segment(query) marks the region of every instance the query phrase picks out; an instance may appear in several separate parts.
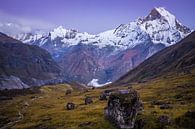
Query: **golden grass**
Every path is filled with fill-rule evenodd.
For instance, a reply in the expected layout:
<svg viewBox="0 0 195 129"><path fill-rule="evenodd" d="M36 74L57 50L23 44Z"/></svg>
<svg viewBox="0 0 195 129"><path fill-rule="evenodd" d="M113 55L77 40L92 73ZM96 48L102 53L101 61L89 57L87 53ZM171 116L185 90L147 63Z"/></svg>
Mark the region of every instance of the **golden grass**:
<svg viewBox="0 0 195 129"><path fill-rule="evenodd" d="M73 93L69 95L65 95L65 91L68 89L72 89L70 85L64 84L53 86L47 86L41 87L41 93L15 97L13 100L5 101L0 102L1 105L0 110L0 114L6 115L11 121L17 118L19 109L24 115L24 119L10 128L14 129L18 129L35 128L40 126L44 126L49 127L60 129L116 129L113 125L104 118L104 108L108 102L104 101L99 101L99 96L101 92L106 89L100 89L90 90L87 92L83 92L73 89ZM189 110L195 109L194 97L195 89L194 85L195 83L195 73L194 70L192 74L184 75L170 75L153 80L145 83L133 84L133 86L140 94L141 99L144 104L144 111L140 117L148 121L144 129L151 129L158 128L155 122L157 117L161 115L166 115L170 116L173 122L175 118L179 117ZM161 110L158 105L151 107L151 100L156 100L165 102L169 102L173 105L173 109L169 109ZM65 106L67 102L72 102L76 104L76 109L70 111L66 110ZM93 103L89 105L84 105L84 97L89 96L93 97ZM176 124L174 123L166 128L173 129L178 128ZM78 126L84 122L92 122L87 126ZM181 84L181 86L185 85L190 86L185 88L178 88ZM126 87L119 86L116 88L127 89L127 85ZM179 99L174 96L179 95L184 95ZM23 105L26 101L30 105L28 106ZM181 105L181 101L185 101L185 105ZM193 99L186 99L186 97L190 97ZM32 96L37 96L37 98L32 98Z"/></svg>

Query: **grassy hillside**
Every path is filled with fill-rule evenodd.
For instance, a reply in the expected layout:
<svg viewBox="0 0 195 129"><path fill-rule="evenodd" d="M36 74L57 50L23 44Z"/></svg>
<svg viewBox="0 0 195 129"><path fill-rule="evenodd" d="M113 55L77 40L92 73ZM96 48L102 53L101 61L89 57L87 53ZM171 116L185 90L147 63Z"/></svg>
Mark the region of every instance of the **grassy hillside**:
<svg viewBox="0 0 195 129"><path fill-rule="evenodd" d="M33 129L38 129L42 127L56 129L115 129L115 127L104 118L104 108L108 102L104 101L99 101L98 96L99 98L100 93L106 89L104 88L85 91L78 90L74 88L72 94L68 95L65 95L65 91L73 88L69 85L62 84L64 85L46 86L40 88L40 93L21 95L14 97L13 100L0 101L0 124L5 126L10 121L17 121L16 123L10 124L11 126L7 128L16 129L26 129L28 128ZM143 119L145 123L144 129L157 129L161 128L174 129L193 129L187 126L194 123L194 118L187 118L183 115L188 111L195 109L195 70L192 70L191 73L186 74L182 73L177 73L171 74L143 83L128 84L124 86L119 85L115 88L126 89L131 86L137 90L140 94L141 99L144 105L144 110L141 115L138 116L138 119ZM164 127L157 120L160 115L166 115L170 117L171 123ZM160 105L153 104L154 102L167 103L172 104L172 109L160 109ZM72 102L76 104L76 109L70 111L66 110L65 106L67 102ZM84 105L84 97L89 96L93 97L94 102L89 105ZM109 90L109 87L105 88Z"/></svg>

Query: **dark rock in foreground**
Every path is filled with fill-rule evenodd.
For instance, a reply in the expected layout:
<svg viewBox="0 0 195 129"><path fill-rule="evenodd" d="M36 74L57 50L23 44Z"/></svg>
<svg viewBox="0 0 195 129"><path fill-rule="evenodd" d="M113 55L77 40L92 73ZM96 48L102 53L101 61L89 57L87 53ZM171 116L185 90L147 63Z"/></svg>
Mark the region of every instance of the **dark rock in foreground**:
<svg viewBox="0 0 195 129"><path fill-rule="evenodd" d="M160 124L164 126L170 124L170 122L171 122L169 117L167 116L162 115L164 116L159 116L158 121Z"/></svg>
<svg viewBox="0 0 195 129"><path fill-rule="evenodd" d="M93 103L93 101L91 97L86 97L85 100L85 105L87 105Z"/></svg>
<svg viewBox="0 0 195 129"><path fill-rule="evenodd" d="M67 103L66 108L68 109L66 110L71 110L75 109L75 104L73 103Z"/></svg>
<svg viewBox="0 0 195 129"><path fill-rule="evenodd" d="M130 90L122 90L116 91L110 95L108 103L108 105L105 109L105 117L112 122L120 129L133 129L135 124L136 117L138 113L142 108L142 103L140 102L138 93L134 90L132 89Z"/></svg>
<svg viewBox="0 0 195 129"><path fill-rule="evenodd" d="M100 101L107 100L108 100L109 96L114 92L119 90L117 89L109 89L107 90L106 90L100 94L99 99Z"/></svg>
<svg viewBox="0 0 195 129"><path fill-rule="evenodd" d="M82 122L84 123L80 123L79 126L80 127L84 127L94 124L91 122Z"/></svg>
<svg viewBox="0 0 195 129"><path fill-rule="evenodd" d="M72 93L73 92L69 89L68 89L65 94L68 95Z"/></svg>

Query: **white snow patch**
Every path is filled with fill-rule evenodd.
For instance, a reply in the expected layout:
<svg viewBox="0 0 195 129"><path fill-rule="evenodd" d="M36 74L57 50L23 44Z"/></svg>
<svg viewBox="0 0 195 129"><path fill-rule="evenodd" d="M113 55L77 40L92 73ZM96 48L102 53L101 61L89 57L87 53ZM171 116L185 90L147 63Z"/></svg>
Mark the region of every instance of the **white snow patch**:
<svg viewBox="0 0 195 129"><path fill-rule="evenodd" d="M101 87L109 84L113 82L108 82L103 84L99 84L98 81L98 79L92 79L88 84L88 86Z"/></svg>

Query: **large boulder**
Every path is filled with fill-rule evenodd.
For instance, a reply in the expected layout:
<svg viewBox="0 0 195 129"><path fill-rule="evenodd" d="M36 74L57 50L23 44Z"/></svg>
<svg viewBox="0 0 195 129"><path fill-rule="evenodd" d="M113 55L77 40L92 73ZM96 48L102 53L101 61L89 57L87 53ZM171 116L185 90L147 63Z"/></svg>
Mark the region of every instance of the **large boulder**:
<svg viewBox="0 0 195 129"><path fill-rule="evenodd" d="M133 129L135 124L136 117L138 113L142 108L143 107L141 102L140 102L138 93L135 90L131 89L132 90L122 90L116 91L110 95L108 102L108 104L106 108L105 109L105 117L112 122L120 129Z"/></svg>
<svg viewBox="0 0 195 129"><path fill-rule="evenodd" d="M112 93L113 92L118 91L118 89L107 89L109 90L105 90L100 94L99 99L100 101L107 100Z"/></svg>

